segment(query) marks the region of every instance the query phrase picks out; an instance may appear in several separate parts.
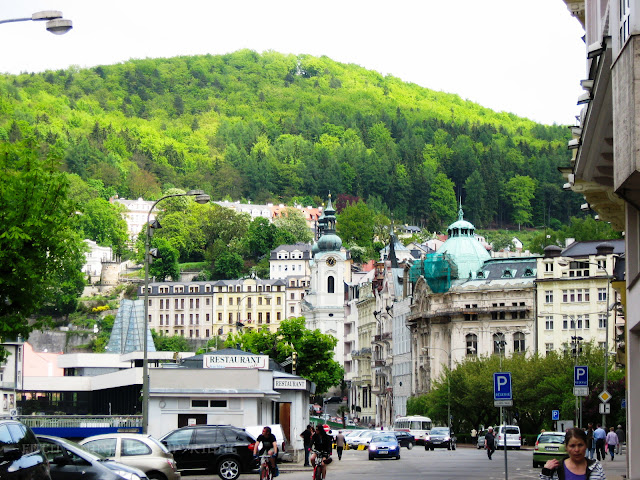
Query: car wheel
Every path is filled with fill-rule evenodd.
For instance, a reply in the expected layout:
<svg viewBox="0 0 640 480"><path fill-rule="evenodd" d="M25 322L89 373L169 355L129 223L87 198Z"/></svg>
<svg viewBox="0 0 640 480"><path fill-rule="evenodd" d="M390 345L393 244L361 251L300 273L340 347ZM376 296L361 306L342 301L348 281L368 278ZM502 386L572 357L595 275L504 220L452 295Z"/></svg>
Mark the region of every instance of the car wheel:
<svg viewBox="0 0 640 480"><path fill-rule="evenodd" d="M407 446L407 449L410 450L413 448L414 444L411 442L409 442Z"/></svg>
<svg viewBox="0 0 640 480"><path fill-rule="evenodd" d="M369 460L371 460L369 461L374 460L374 456L373 455L369 455Z"/></svg>
<svg viewBox="0 0 640 480"><path fill-rule="evenodd" d="M452 450L452 446L450 441L447 445L447 450Z"/></svg>
<svg viewBox="0 0 640 480"><path fill-rule="evenodd" d="M230 458L226 458L221 460L218 466L218 474L222 480L236 480L240 475L240 466L237 460Z"/></svg>
<svg viewBox="0 0 640 480"><path fill-rule="evenodd" d="M148 472L147 475L149 479L150 480L167 480L167 477L163 474L160 472Z"/></svg>
<svg viewBox="0 0 640 480"><path fill-rule="evenodd" d="M400 455L399 453L396 457L396 460L400 460Z"/></svg>
<svg viewBox="0 0 640 480"><path fill-rule="evenodd" d="M434 451L435 447L433 446L429 448L431 449L429 450Z"/></svg>
<svg viewBox="0 0 640 480"><path fill-rule="evenodd" d="M429 449L429 448L425 443L425 451L428 451Z"/></svg>

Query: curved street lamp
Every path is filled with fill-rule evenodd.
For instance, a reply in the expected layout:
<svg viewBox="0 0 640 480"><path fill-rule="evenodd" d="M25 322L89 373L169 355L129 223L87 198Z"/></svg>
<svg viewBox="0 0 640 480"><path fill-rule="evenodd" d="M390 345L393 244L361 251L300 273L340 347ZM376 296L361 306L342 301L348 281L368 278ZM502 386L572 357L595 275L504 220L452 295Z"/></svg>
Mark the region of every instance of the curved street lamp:
<svg viewBox="0 0 640 480"><path fill-rule="evenodd" d="M168 198L190 196L195 197L195 201L200 204L207 204L210 200L210 196L206 194L201 190L191 190L185 193L166 195L155 201L148 212L145 235L145 254L144 258L145 278L144 296L143 347L143 391L142 393L143 433L147 433L149 412L148 413L149 395L148 360L148 319L149 285L149 265L151 228L160 228L159 223L155 222L152 227L150 217L157 204Z"/></svg>
<svg viewBox="0 0 640 480"><path fill-rule="evenodd" d="M43 11L37 12L28 17L9 19L0 20L0 24L31 21L46 21L46 30L56 35L61 35L66 33L73 28L72 21L67 19L62 18L62 12L55 10L47 10Z"/></svg>

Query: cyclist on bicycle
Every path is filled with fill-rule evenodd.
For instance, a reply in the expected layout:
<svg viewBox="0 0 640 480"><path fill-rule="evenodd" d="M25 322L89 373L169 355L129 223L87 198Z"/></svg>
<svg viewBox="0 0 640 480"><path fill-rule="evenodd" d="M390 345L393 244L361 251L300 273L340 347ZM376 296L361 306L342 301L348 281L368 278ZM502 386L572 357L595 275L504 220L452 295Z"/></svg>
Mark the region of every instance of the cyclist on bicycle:
<svg viewBox="0 0 640 480"><path fill-rule="evenodd" d="M262 455L266 452L268 453L272 471L276 472L276 459L278 450L277 447L277 441L275 435L272 434L271 427L265 426L260 434L256 440L254 447L254 456ZM260 443L262 443L262 447L258 453L258 447Z"/></svg>
<svg viewBox="0 0 640 480"><path fill-rule="evenodd" d="M326 476L326 465L331 462L332 443L330 438L322 426L321 425L316 428L316 430L311 440L312 449L314 451L310 459L312 465L314 466L317 455L316 450L322 457L321 470L323 480Z"/></svg>

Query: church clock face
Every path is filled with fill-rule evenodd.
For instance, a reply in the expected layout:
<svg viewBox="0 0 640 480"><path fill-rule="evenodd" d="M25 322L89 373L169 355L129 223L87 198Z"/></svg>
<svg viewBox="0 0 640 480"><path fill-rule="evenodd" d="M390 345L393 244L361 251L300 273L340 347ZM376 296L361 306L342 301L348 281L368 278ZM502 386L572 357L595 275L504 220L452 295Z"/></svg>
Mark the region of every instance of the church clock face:
<svg viewBox="0 0 640 480"><path fill-rule="evenodd" d="M331 267L335 266L336 265L336 261L335 258L331 257L330 257L326 260L326 264Z"/></svg>

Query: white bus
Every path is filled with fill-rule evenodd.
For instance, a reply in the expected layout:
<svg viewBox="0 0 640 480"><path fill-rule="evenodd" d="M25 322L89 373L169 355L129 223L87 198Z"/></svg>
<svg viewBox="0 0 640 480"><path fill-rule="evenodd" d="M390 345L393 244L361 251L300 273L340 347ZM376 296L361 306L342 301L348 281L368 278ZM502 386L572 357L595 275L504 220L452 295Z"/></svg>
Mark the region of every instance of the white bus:
<svg viewBox="0 0 640 480"><path fill-rule="evenodd" d="M414 436L417 444L424 444L426 435L428 435L432 427L432 422L429 417L414 415L416 416L397 417L394 423L394 431L406 431Z"/></svg>

